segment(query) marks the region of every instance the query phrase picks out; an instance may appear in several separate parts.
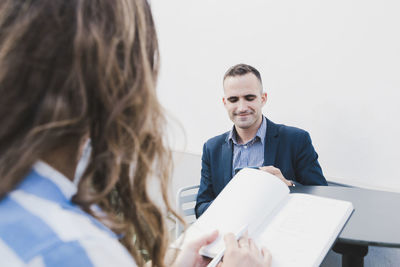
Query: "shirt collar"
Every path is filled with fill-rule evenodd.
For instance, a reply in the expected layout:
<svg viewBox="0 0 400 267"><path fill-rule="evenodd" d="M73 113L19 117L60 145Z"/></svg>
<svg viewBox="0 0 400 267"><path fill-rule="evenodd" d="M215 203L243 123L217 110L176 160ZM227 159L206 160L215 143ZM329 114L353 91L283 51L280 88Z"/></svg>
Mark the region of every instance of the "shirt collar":
<svg viewBox="0 0 400 267"><path fill-rule="evenodd" d="M262 118L262 122L255 136L252 140L254 140L255 137L258 137L261 141L262 145L263 143L264 145L267 128L266 118L263 115ZM232 140L232 141L234 144L238 144L237 141L237 133L235 129L235 126L233 126L228 135L227 141Z"/></svg>
<svg viewBox="0 0 400 267"><path fill-rule="evenodd" d="M262 145L263 143L264 145L265 139L267 128L266 118L263 115L262 120L262 122L256 134L256 136L258 136L261 141Z"/></svg>
<svg viewBox="0 0 400 267"><path fill-rule="evenodd" d="M233 126L228 135L227 140L227 141L232 140L233 143L237 144L236 133L235 126Z"/></svg>
<svg viewBox="0 0 400 267"><path fill-rule="evenodd" d="M45 178L50 180L58 187L65 197L69 200L71 200L72 196L76 194L77 190L77 188L72 181L55 169L48 164L43 161L39 160L34 164L32 168L39 174Z"/></svg>

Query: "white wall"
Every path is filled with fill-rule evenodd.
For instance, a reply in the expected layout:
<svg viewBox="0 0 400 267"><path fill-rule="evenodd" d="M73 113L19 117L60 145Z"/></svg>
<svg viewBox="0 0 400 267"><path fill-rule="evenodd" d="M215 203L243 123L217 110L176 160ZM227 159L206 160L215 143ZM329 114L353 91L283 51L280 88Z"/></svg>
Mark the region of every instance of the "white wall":
<svg viewBox="0 0 400 267"><path fill-rule="evenodd" d="M400 128L397 118L400 114L400 15L400 2L396 0L341 0L331 1L309 0L249 0L245 1L233 0L152 0L152 5L159 36L162 63L158 91L162 103L176 122L180 122L186 132L186 144L175 122L171 128L170 134L174 148L200 154L204 143L208 138L228 130L231 126L222 104L222 77L227 68L237 63L248 63L259 69L269 98L263 113L275 122L299 127L309 131L326 176L339 182L400 192Z"/></svg>

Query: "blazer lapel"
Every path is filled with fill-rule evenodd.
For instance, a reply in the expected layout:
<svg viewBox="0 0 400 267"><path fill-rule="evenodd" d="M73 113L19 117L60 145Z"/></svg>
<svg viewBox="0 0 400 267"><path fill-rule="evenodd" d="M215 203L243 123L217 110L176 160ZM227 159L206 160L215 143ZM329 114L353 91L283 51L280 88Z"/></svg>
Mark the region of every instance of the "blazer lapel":
<svg viewBox="0 0 400 267"><path fill-rule="evenodd" d="M264 161L264 166L275 165L276 153L279 142L279 128L276 124L271 121L267 119L267 131L265 140Z"/></svg>
<svg viewBox="0 0 400 267"><path fill-rule="evenodd" d="M223 143L222 148L221 161L223 172L223 176L224 186L231 180L232 176L232 165L233 155L232 144L231 144L228 139L227 141Z"/></svg>

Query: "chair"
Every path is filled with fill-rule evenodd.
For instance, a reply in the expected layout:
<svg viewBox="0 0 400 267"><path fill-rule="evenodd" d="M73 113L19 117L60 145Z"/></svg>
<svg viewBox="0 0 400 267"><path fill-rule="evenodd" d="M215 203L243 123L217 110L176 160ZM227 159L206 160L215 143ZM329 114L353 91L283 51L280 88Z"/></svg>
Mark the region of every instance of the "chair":
<svg viewBox="0 0 400 267"><path fill-rule="evenodd" d="M197 193L200 185L194 185L192 186L188 186L180 188L177 193L176 198L176 205L178 214L180 214L188 225L192 224L196 221L195 212L194 208L195 208ZM184 228L178 219L176 219L175 236L177 239L182 232Z"/></svg>

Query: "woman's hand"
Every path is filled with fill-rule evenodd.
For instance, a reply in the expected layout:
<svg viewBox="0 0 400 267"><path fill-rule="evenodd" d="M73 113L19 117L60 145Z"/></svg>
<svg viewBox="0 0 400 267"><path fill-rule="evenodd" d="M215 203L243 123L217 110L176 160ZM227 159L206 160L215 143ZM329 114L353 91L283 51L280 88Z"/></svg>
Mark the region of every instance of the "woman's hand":
<svg viewBox="0 0 400 267"><path fill-rule="evenodd" d="M209 244L213 242L218 236L218 232L215 231L210 234L203 237L195 241L189 243L183 247L181 252L178 255L174 263L173 267L205 267L209 263L211 259L201 256L199 253L200 248Z"/></svg>
<svg viewBox="0 0 400 267"><path fill-rule="evenodd" d="M226 248L224 256L222 261L218 265L218 267L233 267L240 266L269 267L271 264L271 255L266 248L262 248L261 251L259 250L252 239L248 238L247 232L238 242L233 234L229 233L224 238Z"/></svg>

